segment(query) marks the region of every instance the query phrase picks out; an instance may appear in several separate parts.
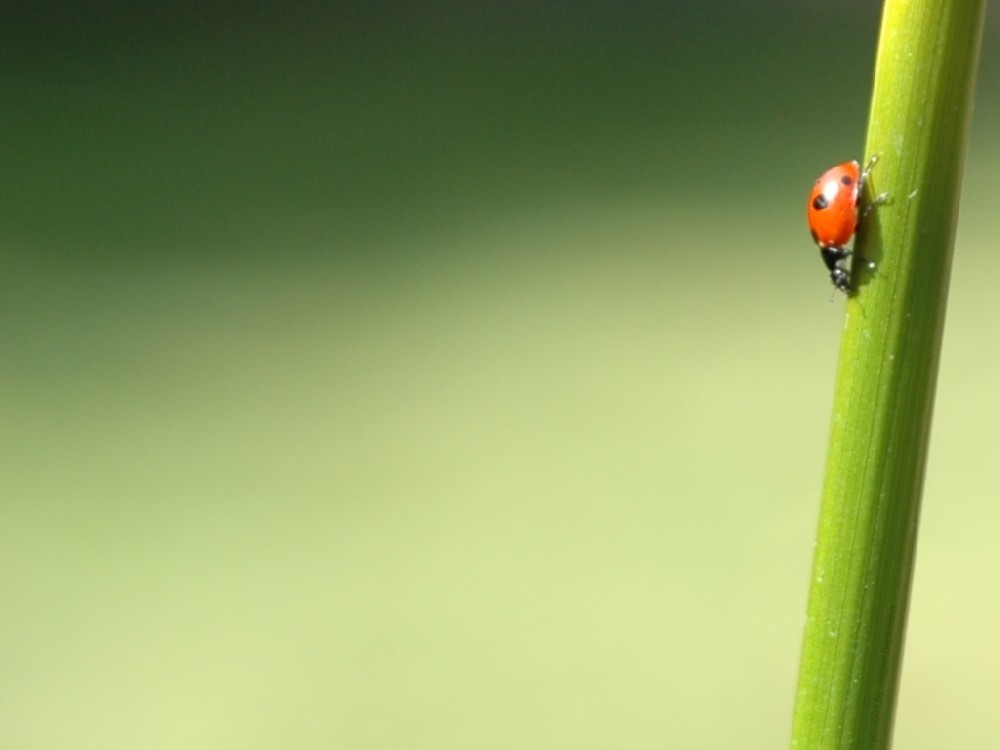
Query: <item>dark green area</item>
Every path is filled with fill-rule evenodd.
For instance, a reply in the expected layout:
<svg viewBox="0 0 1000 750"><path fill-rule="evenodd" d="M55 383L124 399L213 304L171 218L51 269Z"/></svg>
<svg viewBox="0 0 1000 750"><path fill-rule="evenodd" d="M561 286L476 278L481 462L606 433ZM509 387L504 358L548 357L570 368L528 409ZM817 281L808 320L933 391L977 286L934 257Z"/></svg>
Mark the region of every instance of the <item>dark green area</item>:
<svg viewBox="0 0 1000 750"><path fill-rule="evenodd" d="M3 235L36 253L115 259L171 255L242 257L255 251L245 238L308 227L328 234L337 254L350 253L371 232L453 222L479 210L537 213L608 193L663 191L679 203L762 204L777 179L798 173L793 160L809 158L808 170L856 151L863 122L872 34L861 36L859 16L825 19L823 27L781 9L711 3L622 8L609 4L477 7L442 2L422 10L385 5L356 8L258 3L173 8L36 9L32 18L13 20L0 90L8 110L0 128L0 172L7 177L0 217ZM840 37L835 74L816 79L818 31Z"/></svg>

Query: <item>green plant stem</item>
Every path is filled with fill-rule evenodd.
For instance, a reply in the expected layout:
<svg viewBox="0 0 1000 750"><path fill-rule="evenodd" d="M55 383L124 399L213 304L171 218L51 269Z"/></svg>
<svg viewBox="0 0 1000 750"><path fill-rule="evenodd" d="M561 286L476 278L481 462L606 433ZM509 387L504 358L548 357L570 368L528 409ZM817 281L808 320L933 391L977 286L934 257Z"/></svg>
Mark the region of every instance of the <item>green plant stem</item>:
<svg viewBox="0 0 1000 750"><path fill-rule="evenodd" d="M986 0L886 0L880 36L866 152L880 156L867 193L889 191L890 199L868 216L858 236L852 283L858 291L848 301L838 372L831 439L812 576L792 735L792 748L886 748L890 746L914 558L915 541L941 343L959 195Z"/></svg>

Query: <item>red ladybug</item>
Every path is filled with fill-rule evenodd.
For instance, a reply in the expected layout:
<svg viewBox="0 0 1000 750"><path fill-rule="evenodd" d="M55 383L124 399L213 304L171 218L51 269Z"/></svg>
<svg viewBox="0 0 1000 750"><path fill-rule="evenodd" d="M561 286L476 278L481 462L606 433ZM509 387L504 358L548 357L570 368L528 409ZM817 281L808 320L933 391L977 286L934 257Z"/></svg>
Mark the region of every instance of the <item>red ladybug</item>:
<svg viewBox="0 0 1000 750"><path fill-rule="evenodd" d="M849 272L838 264L852 254L845 246L855 233L862 219L873 208L888 197L884 193L876 197L859 218L859 206L862 198L864 186L872 169L878 160L878 156L873 156L863 171L857 161L845 162L829 169L819 177L812 188L807 206L807 219L813 239L819 247L823 260L830 272L830 277L834 286L846 294L851 292Z"/></svg>

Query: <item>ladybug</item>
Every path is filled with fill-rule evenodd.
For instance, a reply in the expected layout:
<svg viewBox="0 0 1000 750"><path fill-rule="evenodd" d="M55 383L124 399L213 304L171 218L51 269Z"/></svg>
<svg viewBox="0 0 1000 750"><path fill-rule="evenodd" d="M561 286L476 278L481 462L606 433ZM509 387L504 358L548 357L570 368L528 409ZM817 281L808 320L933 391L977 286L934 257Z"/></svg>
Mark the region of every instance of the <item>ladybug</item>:
<svg viewBox="0 0 1000 750"><path fill-rule="evenodd" d="M807 208L807 218L812 237L818 246L823 260L830 272L831 281L836 288L848 295L852 290L848 271L838 264L852 254L845 246L852 238L864 217L874 207L885 201L887 194L878 195L859 217L859 208L865 184L872 169L878 160L878 156L873 156L863 171L857 161L848 161L830 168L817 179L810 193Z"/></svg>

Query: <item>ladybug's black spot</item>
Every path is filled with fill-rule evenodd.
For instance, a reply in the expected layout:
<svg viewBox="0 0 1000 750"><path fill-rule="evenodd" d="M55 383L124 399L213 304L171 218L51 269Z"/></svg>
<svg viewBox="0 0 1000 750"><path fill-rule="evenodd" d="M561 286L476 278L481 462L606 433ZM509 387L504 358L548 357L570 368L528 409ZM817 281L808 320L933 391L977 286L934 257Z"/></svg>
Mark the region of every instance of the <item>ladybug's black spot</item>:
<svg viewBox="0 0 1000 750"><path fill-rule="evenodd" d="M813 199L812 206L814 210L822 210L828 207L829 203L824 195L820 194Z"/></svg>
<svg viewBox="0 0 1000 750"><path fill-rule="evenodd" d="M847 186L851 186L854 182L852 178L848 175L842 176L840 181L843 185Z"/></svg>

